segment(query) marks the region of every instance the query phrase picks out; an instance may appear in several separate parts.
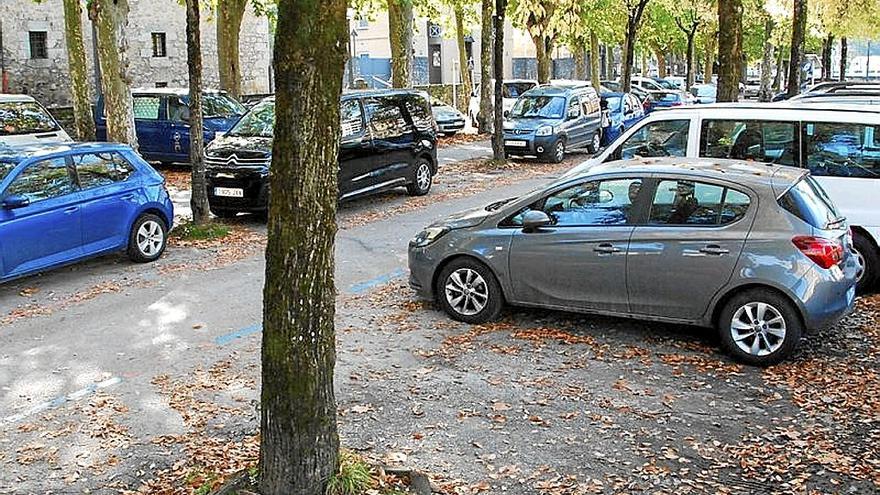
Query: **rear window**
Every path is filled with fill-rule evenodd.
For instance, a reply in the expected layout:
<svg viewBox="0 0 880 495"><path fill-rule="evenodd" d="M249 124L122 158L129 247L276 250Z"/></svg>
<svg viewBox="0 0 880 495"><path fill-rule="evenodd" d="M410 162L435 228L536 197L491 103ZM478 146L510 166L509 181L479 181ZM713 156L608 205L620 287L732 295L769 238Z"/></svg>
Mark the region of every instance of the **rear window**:
<svg viewBox="0 0 880 495"><path fill-rule="evenodd" d="M0 181L4 180L15 167L17 164L13 162L5 161L0 161Z"/></svg>
<svg viewBox="0 0 880 495"><path fill-rule="evenodd" d="M810 177L805 177L786 192L777 202L786 210L815 228L820 229L825 229L831 224L841 219L839 213L827 194L815 180Z"/></svg>
<svg viewBox="0 0 880 495"><path fill-rule="evenodd" d="M5 103L0 103L0 136L5 135L16 135L49 132L60 129L54 119L38 104L34 102L7 102Z"/></svg>

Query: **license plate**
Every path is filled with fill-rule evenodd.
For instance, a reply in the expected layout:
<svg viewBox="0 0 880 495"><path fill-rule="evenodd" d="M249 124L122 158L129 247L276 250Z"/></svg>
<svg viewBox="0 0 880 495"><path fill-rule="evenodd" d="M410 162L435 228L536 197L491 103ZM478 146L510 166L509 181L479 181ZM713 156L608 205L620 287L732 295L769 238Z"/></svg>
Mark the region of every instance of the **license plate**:
<svg viewBox="0 0 880 495"><path fill-rule="evenodd" d="M221 197L232 197L243 198L243 189L238 188L214 187L214 195Z"/></svg>
<svg viewBox="0 0 880 495"><path fill-rule="evenodd" d="M505 140L504 143L505 146L518 147L524 147L528 146L526 141L514 140Z"/></svg>

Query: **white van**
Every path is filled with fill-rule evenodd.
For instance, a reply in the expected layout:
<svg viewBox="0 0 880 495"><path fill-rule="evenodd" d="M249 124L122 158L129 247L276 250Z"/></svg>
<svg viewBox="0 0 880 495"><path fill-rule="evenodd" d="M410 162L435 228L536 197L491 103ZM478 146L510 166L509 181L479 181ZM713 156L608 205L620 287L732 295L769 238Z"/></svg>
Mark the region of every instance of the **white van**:
<svg viewBox="0 0 880 495"><path fill-rule="evenodd" d="M0 94L0 145L13 146L40 143L47 143L68 142L73 141L46 109L33 98L26 95L20 95Z"/></svg>
<svg viewBox="0 0 880 495"><path fill-rule="evenodd" d="M599 163L620 159L669 156L741 159L808 168L823 187L852 228L855 249L860 265L858 289L863 293L880 279L880 140L880 109L869 106L815 104L807 106L782 102L778 104L715 104L656 111L622 134L601 153L571 170L566 175L579 172Z"/></svg>

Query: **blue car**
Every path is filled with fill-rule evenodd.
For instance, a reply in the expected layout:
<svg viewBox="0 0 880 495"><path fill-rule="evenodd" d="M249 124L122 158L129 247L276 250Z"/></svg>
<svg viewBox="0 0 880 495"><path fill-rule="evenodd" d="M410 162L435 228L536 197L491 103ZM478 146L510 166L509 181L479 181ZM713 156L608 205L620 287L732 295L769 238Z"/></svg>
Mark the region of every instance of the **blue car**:
<svg viewBox="0 0 880 495"><path fill-rule="evenodd" d="M167 236L173 221L173 207L162 177L129 147L117 144L99 143L81 143L68 145L10 147L0 148L0 282L72 263L86 258L124 250L134 262L149 262L158 259L165 249Z"/></svg>
<svg viewBox="0 0 880 495"><path fill-rule="evenodd" d="M133 107L139 152L147 161L167 163L189 163L190 135L189 114L189 90L185 88L132 89ZM224 92L205 90L202 94L204 141L206 145L215 138L218 132L226 133L248 109ZM95 109L96 134L99 141L106 141L106 121L103 97L99 97Z"/></svg>
<svg viewBox="0 0 880 495"><path fill-rule="evenodd" d="M645 112L642 103L637 96L631 93L609 92L604 92L600 95L608 114L608 122L602 134L602 142L603 146L607 146L626 130L645 117Z"/></svg>
<svg viewBox="0 0 880 495"><path fill-rule="evenodd" d="M667 108L681 106L688 104L687 97L683 91L671 91L655 92L651 94L654 98L653 108Z"/></svg>

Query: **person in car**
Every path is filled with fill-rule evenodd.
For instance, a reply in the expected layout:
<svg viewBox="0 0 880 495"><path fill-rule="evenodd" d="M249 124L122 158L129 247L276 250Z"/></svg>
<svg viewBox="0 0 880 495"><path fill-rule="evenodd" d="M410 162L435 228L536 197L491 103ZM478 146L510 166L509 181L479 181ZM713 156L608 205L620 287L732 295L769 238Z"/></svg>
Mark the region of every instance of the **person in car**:
<svg viewBox="0 0 880 495"><path fill-rule="evenodd" d="M688 220L699 207L699 203L695 196L695 183L688 181L678 181L677 185L678 189L676 193L676 200L674 210L670 217L669 224L686 224Z"/></svg>

